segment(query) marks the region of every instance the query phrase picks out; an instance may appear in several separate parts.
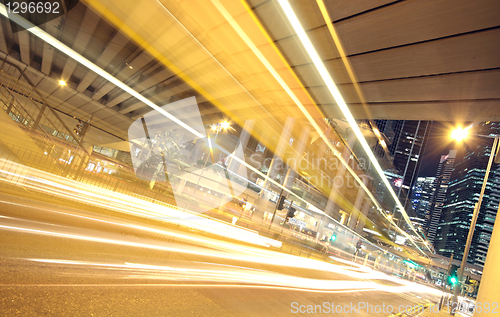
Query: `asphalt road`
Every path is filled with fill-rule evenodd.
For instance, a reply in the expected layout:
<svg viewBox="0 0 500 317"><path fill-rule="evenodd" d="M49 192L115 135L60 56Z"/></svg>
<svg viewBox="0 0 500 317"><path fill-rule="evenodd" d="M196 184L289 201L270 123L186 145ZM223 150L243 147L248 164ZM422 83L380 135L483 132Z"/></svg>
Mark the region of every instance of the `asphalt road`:
<svg viewBox="0 0 500 317"><path fill-rule="evenodd" d="M400 305L414 305L438 300L436 292L432 289L349 264L337 262L332 263L300 257L280 252L277 248L253 245L254 241L242 242L232 239L167 225L162 222L93 211L88 208L68 207L0 194L0 315L5 316L288 316L332 315L332 302L337 309L336 316L390 316L388 304L397 312ZM315 307L317 314L306 312ZM374 309L361 308L371 304Z"/></svg>

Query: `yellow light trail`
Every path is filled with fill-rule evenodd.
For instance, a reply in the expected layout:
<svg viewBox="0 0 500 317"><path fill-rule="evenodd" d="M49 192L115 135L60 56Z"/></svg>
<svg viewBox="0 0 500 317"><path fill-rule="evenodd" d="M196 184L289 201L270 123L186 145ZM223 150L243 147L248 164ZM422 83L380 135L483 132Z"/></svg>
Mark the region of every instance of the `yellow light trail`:
<svg viewBox="0 0 500 317"><path fill-rule="evenodd" d="M237 270L225 268L218 270L205 270L186 268L177 268L154 265L126 263L125 265L104 265L94 262L82 262L67 260L45 259L37 259L35 261L51 263L114 267L122 269L126 268L133 269L160 270L179 273L179 278L197 278L207 281L231 281L273 284L283 286L316 289L351 289L354 282L358 289L365 288L376 288L382 291L393 291L397 292L414 290L418 288L429 292L428 287L389 276L383 273L373 271L369 269L359 270L349 267L270 251L256 249L255 254L237 254L235 250L230 254L224 254L213 250L199 251L188 246L182 247L173 247L123 240L97 237L88 235L64 233L16 226L0 225L1 229L26 233L43 235L67 239L71 239L146 249L194 255L204 257L238 261L250 263L283 266L337 273L357 279L389 280L402 285L398 289L381 285L371 282L307 279L282 275L275 273L268 273L260 271L241 273Z"/></svg>
<svg viewBox="0 0 500 317"><path fill-rule="evenodd" d="M382 286L372 282L356 282L356 289L368 289L397 292L414 291L416 287L428 292L427 287L395 278L359 265L351 267L324 262L257 248L241 246L221 241L214 244L230 252L229 254L213 250L200 251L190 246L180 247L174 247L145 243L127 241L122 238L118 239L103 238L89 235L57 232L52 230L64 230L62 226L49 230L45 230L8 225L0 225L2 229L32 234L44 235L67 239L71 239L154 250L187 254L204 257L238 261L245 263L266 264L271 265L293 267L311 270L321 270L327 272L332 272L359 279L375 279L390 280L403 285L398 288ZM206 281L252 283L270 284L287 287L320 290L341 290L352 289L354 281L337 281L305 279L281 275L239 266L226 265L217 263L207 263L222 266L221 270L205 270L186 268L176 268L154 265L131 263L125 263L125 265L105 264L93 262L77 262L69 260L36 259L34 260L50 263L85 265L134 270L135 278L142 278L137 276L138 272L149 272L153 270L155 274L169 272L177 274L176 279L194 279ZM213 241L207 241L181 234L165 232L161 230L140 226L117 223L110 220L105 221L89 217L82 218L114 225L126 226L135 229L173 236L203 245L214 246ZM166 278L156 275L149 278ZM241 269L253 271L241 273ZM344 261L348 266L351 262Z"/></svg>
<svg viewBox="0 0 500 317"><path fill-rule="evenodd" d="M208 284L186 283L176 283L172 284L168 283L122 283L112 284L108 283L98 284L85 284L80 284L0 284L0 287L74 287L142 287L152 287L163 288L167 287L182 288L222 288L255 289L281 290L288 291L293 291L315 293L324 293L328 294L343 293L349 293L360 292L357 289L337 291L333 290L324 290L302 289L298 288L260 285L232 284ZM377 289L363 289L362 292L371 291L380 291Z"/></svg>
<svg viewBox="0 0 500 317"><path fill-rule="evenodd" d="M332 145L328 138L303 104L274 68L264 55L227 10L218 0L210 0L237 33L286 92L301 111L322 139L361 187L380 212L381 206L360 178ZM371 161L375 160L374 165L379 175L382 175L382 180L386 186L391 187L387 180L367 143L341 95L318 56L290 6L287 1L279 1L282 7L310 56L313 60L319 72L350 125ZM425 252L416 244L412 237L402 230L399 229L415 246L425 257ZM251 16L256 20L248 5L244 4ZM274 43L263 29L263 32L268 39L269 43ZM391 194L394 198L395 192L390 187ZM322 214L330 218L332 218L323 211ZM396 199L396 203L402 207L398 199ZM317 65L319 59L321 65ZM343 105L338 103L343 101ZM405 213L403 208L402 213ZM274 185L281 187L280 185Z"/></svg>
<svg viewBox="0 0 500 317"><path fill-rule="evenodd" d="M316 0L316 1L324 19L327 27L338 50L353 85L358 96L366 111L369 113L369 109L367 106L364 96L356 78L355 74L344 50L329 14L324 2L324 0ZM379 140L387 154L389 150L386 148L386 144L377 128L373 129L375 134ZM406 223L409 225L419 238L423 241L423 239L417 232L410 220L405 218ZM392 222L392 223L403 235L410 236L402 230ZM386 219L390 221L390 220L384 212L380 212ZM427 249L432 253L430 247L426 245ZM406 214L404 208L401 212ZM398 203L399 199L395 202Z"/></svg>
<svg viewBox="0 0 500 317"><path fill-rule="evenodd" d="M414 230L418 237L420 237L411 223L394 191L389 183L361 131L350 111L345 101L311 42L295 14L288 1L284 0L278 0L285 14L292 25L304 47L313 61L315 66L331 94L347 120L356 136L382 180L388 189L391 195L394 199L403 216L408 223L410 223L410 227ZM380 211L380 206L360 179L353 175ZM404 233L420 252L426 257L425 253L407 233Z"/></svg>
<svg viewBox="0 0 500 317"><path fill-rule="evenodd" d="M195 269L187 267L174 267L125 262L124 264L103 263L53 259L28 259L35 262L57 264L83 266L100 267L108 269L113 268L126 273L132 273L132 278L142 279L146 278L157 279L173 280L188 279L198 281L217 283L241 283L280 287L287 289L315 290L326 291L363 291L367 290L371 291L400 292L416 291L410 285L394 286L387 286L368 281L344 280L327 280L297 277L268 271L256 270L238 270L225 268L220 270L208 269Z"/></svg>
<svg viewBox="0 0 500 317"><path fill-rule="evenodd" d="M315 66L326 85L329 91L344 115L344 116L350 125L358 140L362 146L376 170L398 207L405 220L416 234L417 238L421 236L417 233L397 196L392 187L389 183L378 161L371 150L359 127L349 109L344 99L321 59L310 40L292 8L290 4L287 0L278 0L278 1L295 31L301 42L311 58ZM422 253L424 255L426 255L424 251L416 244L410 236L406 234L407 236Z"/></svg>
<svg viewBox="0 0 500 317"><path fill-rule="evenodd" d="M56 39L41 29L35 26L20 16L14 13L8 14L4 5L0 3L0 14L23 27L33 34L52 46L97 74L115 85L144 103L150 107L178 124L199 138L204 138L205 136L186 124L181 120L162 109L150 100L142 95L138 92L84 57L72 49ZM234 159L262 177L280 188L281 184L270 178L265 174L245 161L229 152L215 143L215 147ZM297 199L306 203L308 202L290 190L285 188L286 191ZM180 71L177 73L182 77ZM213 98L209 100L216 101ZM168 66L173 68L173 65Z"/></svg>
<svg viewBox="0 0 500 317"><path fill-rule="evenodd" d="M298 107L313 127L337 158L344 166L347 170L363 189L370 198L379 211L381 209L380 205L373 195L369 190L364 183L344 159L339 152L331 143L328 138L308 111L286 83L249 37L238 24L231 15L218 0L212 0L212 2L244 41L278 82ZM267 177L265 178L279 188L281 188L302 201L308 203L301 197L299 197L294 193L277 182ZM349 228L339 224L341 226L362 239L364 238ZM322 211L319 213L338 223L338 222L329 215ZM245 6L250 13L251 11L247 4ZM269 36L265 33L267 37L269 41ZM253 14L252 17L256 20ZM276 49L275 46L272 47Z"/></svg>
<svg viewBox="0 0 500 317"><path fill-rule="evenodd" d="M7 15L4 4L0 5L0 14L1 14L27 29L30 32L44 41L50 44L65 54L74 59L94 72L122 89L133 96L186 129L198 137L205 137L190 127L174 116L163 110L144 96L139 93L99 67L48 34L16 14ZM282 185L271 179L249 164L218 146L216 146L228 155L251 170L278 187L282 187ZM360 185L367 193L377 207L379 207L378 203L357 175L339 155L338 157L347 169ZM317 124L300 102L298 106L318 132L324 141L329 144L328 140ZM303 198L298 196L287 188L283 189L288 192L299 200L308 203ZM330 218L327 214L322 213Z"/></svg>
<svg viewBox="0 0 500 317"><path fill-rule="evenodd" d="M202 217L198 214L177 208L177 210L166 206L153 203L134 197L71 180L15 163L9 162L10 168L18 173L0 170L0 175L4 176L2 181L17 184L21 182L24 187L37 191L57 196L86 204L107 208L120 212L182 225L228 238L265 246L281 247L281 242L276 240L260 236L257 232L218 221Z"/></svg>

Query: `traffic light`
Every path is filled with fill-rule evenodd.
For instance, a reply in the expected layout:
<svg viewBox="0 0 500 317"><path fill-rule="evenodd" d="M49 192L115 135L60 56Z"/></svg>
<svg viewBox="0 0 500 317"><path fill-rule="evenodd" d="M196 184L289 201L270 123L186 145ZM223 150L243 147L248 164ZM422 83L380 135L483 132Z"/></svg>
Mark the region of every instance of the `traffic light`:
<svg viewBox="0 0 500 317"><path fill-rule="evenodd" d="M289 218L293 218L295 214L295 210L296 212L295 208L291 207L289 207L286 217L285 222L288 221Z"/></svg>
<svg viewBox="0 0 500 317"><path fill-rule="evenodd" d="M458 282L458 276L457 272L459 267L456 265L452 264L448 272L448 284L452 286L456 285Z"/></svg>
<svg viewBox="0 0 500 317"><path fill-rule="evenodd" d="M78 120L78 122L75 129L72 131L78 136L80 136L83 128L83 122L82 120Z"/></svg>
<svg viewBox="0 0 500 317"><path fill-rule="evenodd" d="M358 240L356 245L356 249L361 249L362 243L362 241L360 240Z"/></svg>
<svg viewBox="0 0 500 317"><path fill-rule="evenodd" d="M335 242L337 238L336 234L334 232L330 238L330 242Z"/></svg>
<svg viewBox="0 0 500 317"><path fill-rule="evenodd" d="M285 196L281 195L279 198L277 208L277 210L281 210L284 209Z"/></svg>
<svg viewBox="0 0 500 317"><path fill-rule="evenodd" d="M88 123L83 121L83 120L78 119L78 122L74 130L73 131L78 137L83 138L83 137L87 131L88 127Z"/></svg>

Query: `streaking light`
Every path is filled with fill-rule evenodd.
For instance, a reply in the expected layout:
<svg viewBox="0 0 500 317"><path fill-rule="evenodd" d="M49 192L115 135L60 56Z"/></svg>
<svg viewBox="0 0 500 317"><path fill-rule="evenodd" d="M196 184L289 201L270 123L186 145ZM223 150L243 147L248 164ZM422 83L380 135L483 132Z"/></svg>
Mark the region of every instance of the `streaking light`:
<svg viewBox="0 0 500 317"><path fill-rule="evenodd" d="M359 127L349 109L344 99L311 42L289 3L287 0L278 0L289 21L297 34L300 40L321 76L331 94L341 110L356 136L369 158L397 205L399 209L406 221L419 238L420 237L410 220L396 194L385 176L382 169L370 148ZM417 249L420 250L423 255L426 253L408 236L414 244Z"/></svg>

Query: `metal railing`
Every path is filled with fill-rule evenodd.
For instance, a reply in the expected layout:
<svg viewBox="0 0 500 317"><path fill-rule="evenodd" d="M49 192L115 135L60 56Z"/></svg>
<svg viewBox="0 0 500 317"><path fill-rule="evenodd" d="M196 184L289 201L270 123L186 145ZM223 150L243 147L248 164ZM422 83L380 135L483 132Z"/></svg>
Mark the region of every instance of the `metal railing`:
<svg viewBox="0 0 500 317"><path fill-rule="evenodd" d="M30 132L30 136L35 136L34 141L38 143L43 151L55 143L73 150L74 151L88 154L82 146L80 141L62 120L56 111L50 105L45 98L38 90L31 80L19 66L5 58L0 57L0 99L3 110L15 121L17 121L23 129Z"/></svg>

